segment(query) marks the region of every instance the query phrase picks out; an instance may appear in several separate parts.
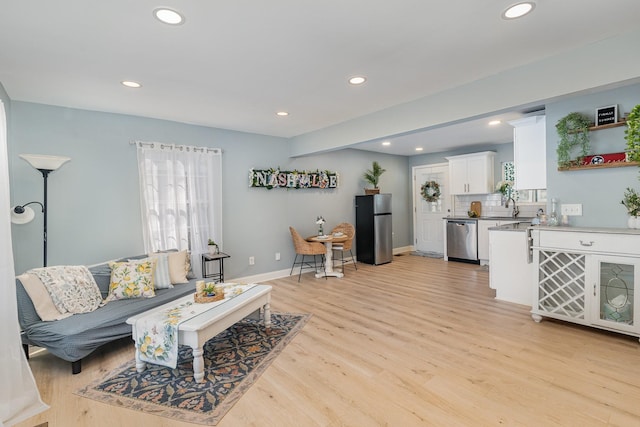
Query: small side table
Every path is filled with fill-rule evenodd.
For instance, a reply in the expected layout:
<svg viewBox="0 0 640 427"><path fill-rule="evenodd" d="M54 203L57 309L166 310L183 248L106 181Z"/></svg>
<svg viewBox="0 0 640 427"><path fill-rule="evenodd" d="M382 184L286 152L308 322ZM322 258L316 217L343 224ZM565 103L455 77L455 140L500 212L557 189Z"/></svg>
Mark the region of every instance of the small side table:
<svg viewBox="0 0 640 427"><path fill-rule="evenodd" d="M225 253L221 252L216 254L202 254L202 272L203 278L212 278L220 282L224 282L224 270L223 263L225 258L229 258L231 256ZM213 261L218 261L218 273L209 273L207 269L208 264Z"/></svg>

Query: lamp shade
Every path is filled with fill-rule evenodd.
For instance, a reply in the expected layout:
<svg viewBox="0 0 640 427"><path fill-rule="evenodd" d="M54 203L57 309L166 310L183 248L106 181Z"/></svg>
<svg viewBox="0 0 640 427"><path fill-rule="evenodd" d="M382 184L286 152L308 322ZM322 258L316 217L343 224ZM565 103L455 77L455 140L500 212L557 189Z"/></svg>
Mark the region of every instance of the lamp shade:
<svg viewBox="0 0 640 427"><path fill-rule="evenodd" d="M25 224L30 222L34 219L35 215L34 210L30 207L26 206L22 207L23 211L22 213L16 213L16 207L12 208L11 215L11 222L15 224Z"/></svg>
<svg viewBox="0 0 640 427"><path fill-rule="evenodd" d="M40 170L56 170L62 166L65 163L71 160L69 157L46 155L20 154L19 156L30 164L33 168Z"/></svg>

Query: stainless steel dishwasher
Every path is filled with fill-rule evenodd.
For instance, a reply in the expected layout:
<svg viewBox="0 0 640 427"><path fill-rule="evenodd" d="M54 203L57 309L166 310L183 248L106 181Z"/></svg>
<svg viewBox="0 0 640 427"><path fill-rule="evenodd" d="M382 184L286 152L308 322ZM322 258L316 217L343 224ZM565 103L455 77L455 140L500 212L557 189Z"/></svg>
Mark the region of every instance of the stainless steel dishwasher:
<svg viewBox="0 0 640 427"><path fill-rule="evenodd" d="M447 222L447 256L449 260L466 262L479 264L478 251L477 221L473 220L455 219L449 219Z"/></svg>

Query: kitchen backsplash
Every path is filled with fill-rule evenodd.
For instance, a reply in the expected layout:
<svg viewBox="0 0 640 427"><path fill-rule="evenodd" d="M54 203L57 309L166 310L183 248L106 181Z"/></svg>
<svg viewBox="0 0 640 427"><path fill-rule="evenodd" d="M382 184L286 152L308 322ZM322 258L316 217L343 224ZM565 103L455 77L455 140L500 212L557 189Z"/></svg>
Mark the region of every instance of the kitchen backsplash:
<svg viewBox="0 0 640 427"><path fill-rule="evenodd" d="M452 215L466 217L472 201L480 201L482 206L481 217L500 217L511 216L512 210L511 204L508 209L501 205L501 193L493 193L491 194L467 195L460 195L454 196L453 212ZM530 203L525 204L517 203L518 208L520 212L518 217L535 217L539 208L546 209L546 202Z"/></svg>

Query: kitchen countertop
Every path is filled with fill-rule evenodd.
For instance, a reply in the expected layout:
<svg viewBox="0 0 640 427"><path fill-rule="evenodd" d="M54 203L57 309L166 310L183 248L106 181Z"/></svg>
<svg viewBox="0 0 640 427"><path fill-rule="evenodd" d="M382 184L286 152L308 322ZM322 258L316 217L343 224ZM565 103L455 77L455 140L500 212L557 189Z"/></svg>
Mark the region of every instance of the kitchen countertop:
<svg viewBox="0 0 640 427"><path fill-rule="evenodd" d="M492 227L489 228L489 231L511 231L526 232L532 225L530 221L521 222ZM553 227L556 228L558 227Z"/></svg>
<svg viewBox="0 0 640 427"><path fill-rule="evenodd" d="M533 219L529 217L522 217L500 216L484 216L473 218L466 216L449 216L442 219L449 220L503 220L516 221L525 222L529 222Z"/></svg>
<svg viewBox="0 0 640 427"><path fill-rule="evenodd" d="M518 222L520 223L509 224L501 225L503 226L490 227L489 230L504 231L516 231L525 232L529 229L535 229L564 232L577 232L598 233L621 234L629 234L640 235L640 229L599 227L582 227L562 226L532 225L531 222Z"/></svg>

